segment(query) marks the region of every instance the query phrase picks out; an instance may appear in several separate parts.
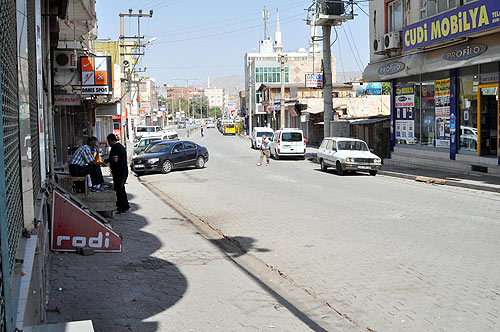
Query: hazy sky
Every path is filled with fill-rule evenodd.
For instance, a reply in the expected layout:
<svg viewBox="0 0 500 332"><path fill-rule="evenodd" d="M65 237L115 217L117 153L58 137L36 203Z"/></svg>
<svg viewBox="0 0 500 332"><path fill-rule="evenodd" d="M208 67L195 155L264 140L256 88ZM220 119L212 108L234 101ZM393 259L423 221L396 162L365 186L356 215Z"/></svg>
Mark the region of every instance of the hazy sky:
<svg viewBox="0 0 500 332"><path fill-rule="evenodd" d="M244 53L255 51L258 47L258 41L264 36L264 25L260 14L265 5L270 14L268 33L273 37L276 17L276 8L279 8L281 27L285 51L296 51L302 47L307 49L310 31L304 20L307 15L307 8L313 0L280 0L217 0L213 1L199 0L96 0L99 38L118 39L120 27L119 12L126 13L130 7L136 12L140 8L145 12L154 9L153 18L145 18L141 20L141 33L146 35L146 41L154 37L159 38L147 48L140 67L147 67L147 76L155 77L158 85L165 83L174 85L182 82L174 82L173 78L194 78L201 77L205 82L208 76L212 77L244 74ZM356 19L338 29L338 40L331 49L337 58L337 71L342 71L342 62L345 71L357 71L364 69L369 60L368 17L356 6ZM137 19L125 18L125 35L137 35ZM364 11L368 12L367 2L361 4ZM332 32L332 42L336 32Z"/></svg>

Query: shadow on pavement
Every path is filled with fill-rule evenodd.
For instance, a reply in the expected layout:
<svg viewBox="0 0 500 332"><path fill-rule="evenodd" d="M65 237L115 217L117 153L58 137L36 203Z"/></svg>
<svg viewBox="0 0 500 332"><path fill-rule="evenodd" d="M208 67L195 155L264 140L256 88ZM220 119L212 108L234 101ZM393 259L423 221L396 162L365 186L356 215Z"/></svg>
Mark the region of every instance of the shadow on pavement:
<svg viewBox="0 0 500 332"><path fill-rule="evenodd" d="M255 239L248 237L237 236L235 237L226 237L219 239L212 240L208 240L217 247L222 250L227 254L234 258L239 257L249 252L268 252L271 250L264 248L258 248L254 247Z"/></svg>
<svg viewBox="0 0 500 332"><path fill-rule="evenodd" d="M123 253L101 253L90 256L82 256L72 253L50 253L50 298L47 321L51 323L85 320L92 320L96 332L105 332L138 331L145 332L158 330L158 324L154 322L146 322L145 320L167 309L177 303L183 296L188 286L187 279L173 263L150 255L161 247L161 243L157 237L141 230L149 223L144 217L133 212L139 209L137 205L131 204L131 212L116 217L114 230L123 236ZM135 195L128 194L130 201Z"/></svg>

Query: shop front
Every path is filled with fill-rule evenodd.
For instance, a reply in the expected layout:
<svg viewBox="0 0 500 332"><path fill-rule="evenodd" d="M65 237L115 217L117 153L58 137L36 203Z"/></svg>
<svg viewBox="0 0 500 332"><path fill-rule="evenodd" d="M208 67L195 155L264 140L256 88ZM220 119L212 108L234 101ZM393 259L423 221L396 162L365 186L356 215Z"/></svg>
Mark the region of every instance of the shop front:
<svg viewBox="0 0 500 332"><path fill-rule="evenodd" d="M500 174L499 142L499 118L500 34L498 29L482 37L464 39L461 43L456 41L452 46L438 48L418 53L409 54L383 62L370 64L365 71L365 80L391 81L391 150L404 151L405 155L424 156L423 150L432 151L432 155L449 161L454 160L458 163L468 164L470 170L481 169L491 173Z"/></svg>

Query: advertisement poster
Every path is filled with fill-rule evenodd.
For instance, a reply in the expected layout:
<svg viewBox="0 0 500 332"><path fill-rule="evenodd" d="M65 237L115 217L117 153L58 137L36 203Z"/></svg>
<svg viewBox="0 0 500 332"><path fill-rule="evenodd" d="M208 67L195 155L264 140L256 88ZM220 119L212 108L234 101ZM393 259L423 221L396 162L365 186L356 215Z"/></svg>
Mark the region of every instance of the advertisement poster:
<svg viewBox="0 0 500 332"><path fill-rule="evenodd" d="M435 82L435 112L436 134L436 147L450 148L450 79L449 79L437 80Z"/></svg>
<svg viewBox="0 0 500 332"><path fill-rule="evenodd" d="M410 143L414 143L415 136L414 135L414 115L415 105L414 84L408 84L406 85L400 85L396 86L395 104L396 112L396 139L404 140L406 144Z"/></svg>

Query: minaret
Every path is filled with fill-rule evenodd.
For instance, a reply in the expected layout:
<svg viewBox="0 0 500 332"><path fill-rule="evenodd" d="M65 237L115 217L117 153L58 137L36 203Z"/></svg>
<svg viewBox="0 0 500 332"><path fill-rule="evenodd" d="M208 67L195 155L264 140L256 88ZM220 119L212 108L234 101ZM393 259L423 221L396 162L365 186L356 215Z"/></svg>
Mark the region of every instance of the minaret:
<svg viewBox="0 0 500 332"><path fill-rule="evenodd" d="M275 32L274 49L276 53L282 53L283 49L282 38L282 34L280 30L279 16L278 9L277 10L277 16Z"/></svg>
<svg viewBox="0 0 500 332"><path fill-rule="evenodd" d="M210 79L208 76L207 84L207 88L210 89Z"/></svg>

